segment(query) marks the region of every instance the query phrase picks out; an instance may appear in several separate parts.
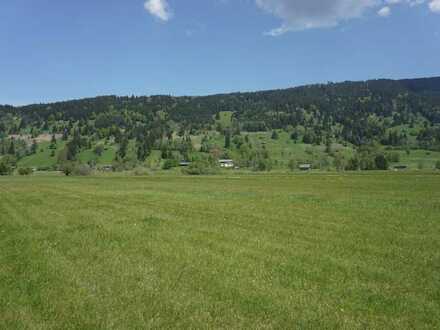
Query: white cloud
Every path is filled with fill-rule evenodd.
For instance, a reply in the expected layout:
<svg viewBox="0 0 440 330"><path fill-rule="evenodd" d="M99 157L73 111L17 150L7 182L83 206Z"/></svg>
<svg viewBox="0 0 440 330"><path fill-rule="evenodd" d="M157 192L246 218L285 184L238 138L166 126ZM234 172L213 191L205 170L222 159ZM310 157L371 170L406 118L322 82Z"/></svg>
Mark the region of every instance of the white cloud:
<svg viewBox="0 0 440 330"><path fill-rule="evenodd" d="M440 13L440 0L390 0L385 0L386 5L406 4L412 7L420 5L427 3L429 8L432 12L439 13Z"/></svg>
<svg viewBox="0 0 440 330"><path fill-rule="evenodd" d="M360 17L369 10L381 8L377 12L378 16L385 17L390 16L393 6L402 5L408 5L412 7L423 4L427 4L432 12L436 13L440 13L440 0L255 0L258 7L267 12L279 18L282 22L280 26L266 33L267 35L276 36L283 34L289 31L296 31L317 28L333 27L344 21ZM167 0L146 0L144 7L150 14L166 22L172 18L173 14ZM226 3L230 0L215 0L221 3Z"/></svg>
<svg viewBox="0 0 440 330"><path fill-rule="evenodd" d="M429 3L429 7L431 11L436 13L440 13L440 0L433 0Z"/></svg>
<svg viewBox="0 0 440 330"><path fill-rule="evenodd" d="M382 8L377 12L379 16L383 17L387 17L390 16L391 12L391 10L389 6L386 6Z"/></svg>
<svg viewBox="0 0 440 330"><path fill-rule="evenodd" d="M147 0L144 5L144 8L152 15L158 18L163 21L167 21L172 18L173 15L169 6L167 0Z"/></svg>
<svg viewBox="0 0 440 330"><path fill-rule="evenodd" d="M274 36L282 34L289 31L295 31L313 28L330 27L338 25L342 21L356 18L362 16L365 11L380 4L382 0L298 0L294 1L290 0L256 0L257 6L266 11L280 18L283 22L281 26L267 33Z"/></svg>
<svg viewBox="0 0 440 330"><path fill-rule="evenodd" d="M402 2L402 0L386 0L385 3L391 5L398 4Z"/></svg>
<svg viewBox="0 0 440 330"><path fill-rule="evenodd" d="M255 0L258 7L267 12L277 17L282 21L281 26L266 33L267 35L278 36L289 31L296 31L315 28L333 27L344 21L361 17L368 11L372 9L378 10L377 14L382 17L387 17L391 14L393 6L402 5L413 7L424 4L428 4L431 11L436 13L440 13L440 0Z"/></svg>

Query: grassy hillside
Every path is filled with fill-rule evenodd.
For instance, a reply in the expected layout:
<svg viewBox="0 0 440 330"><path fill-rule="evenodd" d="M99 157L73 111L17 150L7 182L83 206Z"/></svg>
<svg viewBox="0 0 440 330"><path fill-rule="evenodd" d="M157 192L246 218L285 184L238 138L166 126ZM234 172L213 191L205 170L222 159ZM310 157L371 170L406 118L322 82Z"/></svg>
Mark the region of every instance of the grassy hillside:
<svg viewBox="0 0 440 330"><path fill-rule="evenodd" d="M125 178L0 177L0 329L36 328L53 329L59 328L96 329L121 328L259 328L434 329L440 327L439 251L440 247L440 176L428 173L415 175L396 173L380 174L374 172L366 174L344 175L329 174L285 176L173 177Z"/></svg>
<svg viewBox="0 0 440 330"><path fill-rule="evenodd" d="M111 164L114 159L115 159L116 151L116 147L114 146L106 146L102 154L101 155L97 155L92 149L85 150L80 153L78 157L78 160L83 163L94 162L99 165L104 165Z"/></svg>
<svg viewBox="0 0 440 330"><path fill-rule="evenodd" d="M16 166L20 167L29 167L39 169L48 169L53 168L57 165L59 153L64 149L66 143L62 140L58 140L56 149L54 149L53 154L49 142L43 142L38 144L37 153L21 158ZM101 155L97 155L92 148L81 151L77 158L79 162L84 163L94 162L98 165L102 165L111 164L115 158L117 146L113 145L106 145Z"/></svg>
<svg viewBox="0 0 440 330"><path fill-rule="evenodd" d="M65 142L60 140L57 144L57 148L53 150L55 154L52 154L52 149L50 149L50 142L45 142L39 143L36 153L32 155L24 157L18 162L18 166L21 167L46 168L51 168L57 164L59 152L65 147Z"/></svg>

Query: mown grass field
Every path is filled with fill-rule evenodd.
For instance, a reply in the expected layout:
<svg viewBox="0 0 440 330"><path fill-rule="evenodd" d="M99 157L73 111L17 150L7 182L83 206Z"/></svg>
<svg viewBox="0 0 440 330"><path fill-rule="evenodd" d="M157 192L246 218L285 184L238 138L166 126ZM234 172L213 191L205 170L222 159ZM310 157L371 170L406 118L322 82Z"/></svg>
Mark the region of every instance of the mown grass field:
<svg viewBox="0 0 440 330"><path fill-rule="evenodd" d="M0 329L89 329L182 328L383 329L434 329L440 326L440 175L433 173L401 173L264 175L201 177L168 176L67 178L63 177L0 177Z"/></svg>

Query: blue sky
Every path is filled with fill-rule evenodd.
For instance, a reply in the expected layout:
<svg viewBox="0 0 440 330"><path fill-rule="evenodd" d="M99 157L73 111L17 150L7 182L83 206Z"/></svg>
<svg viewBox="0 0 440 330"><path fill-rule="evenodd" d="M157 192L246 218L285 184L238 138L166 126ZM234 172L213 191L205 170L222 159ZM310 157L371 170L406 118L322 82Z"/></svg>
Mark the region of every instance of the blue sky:
<svg viewBox="0 0 440 330"><path fill-rule="evenodd" d="M0 104L24 104L112 94L123 95L146 95L157 94L194 95L279 88L319 82L384 78L404 78L440 75L440 0L181 0L38 0L15 0L0 2Z"/></svg>

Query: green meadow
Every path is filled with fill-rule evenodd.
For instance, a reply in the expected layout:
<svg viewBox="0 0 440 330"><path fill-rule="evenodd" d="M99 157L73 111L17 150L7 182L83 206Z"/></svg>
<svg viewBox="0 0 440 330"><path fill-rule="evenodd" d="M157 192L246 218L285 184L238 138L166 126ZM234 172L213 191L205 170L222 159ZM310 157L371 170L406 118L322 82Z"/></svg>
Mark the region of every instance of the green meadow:
<svg viewBox="0 0 440 330"><path fill-rule="evenodd" d="M173 176L159 175L144 177L64 177L58 176L0 177L0 329L143 329L147 328L306 329L440 329L440 177L438 173L421 171L404 173L376 173L342 174L330 173L247 175L234 174L208 177Z"/></svg>

